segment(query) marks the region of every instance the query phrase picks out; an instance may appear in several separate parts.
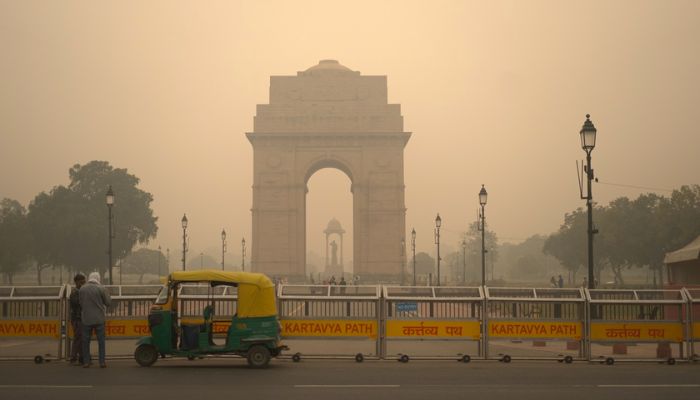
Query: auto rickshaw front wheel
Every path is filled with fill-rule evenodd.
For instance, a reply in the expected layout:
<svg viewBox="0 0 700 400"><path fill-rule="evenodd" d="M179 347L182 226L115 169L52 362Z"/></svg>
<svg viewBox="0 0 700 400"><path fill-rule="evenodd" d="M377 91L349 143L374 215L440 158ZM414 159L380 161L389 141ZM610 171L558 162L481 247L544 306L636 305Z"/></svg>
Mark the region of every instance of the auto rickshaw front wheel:
<svg viewBox="0 0 700 400"><path fill-rule="evenodd" d="M268 367L271 357L270 352L268 348L262 345L253 345L247 353L247 362L250 367L259 369Z"/></svg>
<svg viewBox="0 0 700 400"><path fill-rule="evenodd" d="M157 360L159 355L155 347L149 344L140 344L136 349L134 355L135 360L140 366L145 367L149 367L154 364Z"/></svg>

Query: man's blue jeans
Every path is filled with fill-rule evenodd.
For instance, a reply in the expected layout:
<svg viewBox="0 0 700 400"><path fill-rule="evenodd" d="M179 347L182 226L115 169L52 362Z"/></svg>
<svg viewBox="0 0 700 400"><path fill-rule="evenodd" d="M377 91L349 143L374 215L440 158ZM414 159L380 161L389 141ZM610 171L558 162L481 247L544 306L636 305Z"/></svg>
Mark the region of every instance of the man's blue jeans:
<svg viewBox="0 0 700 400"><path fill-rule="evenodd" d="M100 365L105 364L105 324L89 325L84 324L83 327L82 345L83 349L83 364L91 364L90 343L93 330L94 330L98 343L99 361Z"/></svg>

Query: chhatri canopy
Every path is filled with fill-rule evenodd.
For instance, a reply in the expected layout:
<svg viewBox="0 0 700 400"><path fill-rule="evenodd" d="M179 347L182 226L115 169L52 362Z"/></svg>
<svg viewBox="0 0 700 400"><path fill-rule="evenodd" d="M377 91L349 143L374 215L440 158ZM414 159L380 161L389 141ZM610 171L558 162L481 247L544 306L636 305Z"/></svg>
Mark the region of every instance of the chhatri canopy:
<svg viewBox="0 0 700 400"><path fill-rule="evenodd" d="M236 272L232 272L216 270L199 270L195 271L179 271L173 272L170 276L170 281L174 283L191 282L211 282L212 285L223 284L234 285L238 287L238 316L241 318L270 316L277 314L275 296L275 289L274 285L266 275L258 273Z"/></svg>

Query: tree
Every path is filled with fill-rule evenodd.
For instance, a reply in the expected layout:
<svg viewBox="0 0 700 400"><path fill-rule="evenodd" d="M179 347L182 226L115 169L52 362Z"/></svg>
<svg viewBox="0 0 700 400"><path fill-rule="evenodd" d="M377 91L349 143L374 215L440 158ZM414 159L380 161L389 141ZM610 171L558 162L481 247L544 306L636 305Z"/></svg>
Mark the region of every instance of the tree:
<svg viewBox="0 0 700 400"><path fill-rule="evenodd" d="M193 256L188 260L187 265L187 270L203 269L213 269L221 268L221 264L220 260L218 261L213 257L207 254L198 254Z"/></svg>
<svg viewBox="0 0 700 400"><path fill-rule="evenodd" d="M464 274L463 267L462 252L454 251L446 254L442 261L448 266L450 273L451 280L454 282L461 283L464 281Z"/></svg>
<svg viewBox="0 0 700 400"><path fill-rule="evenodd" d="M556 233L550 235L545 242L543 248L544 253L552 256L559 260L562 266L569 270L573 276L574 282L577 282L576 276L579 268L587 266L587 249L586 245L587 215L583 209L579 208L571 213L567 213L564 218L564 222Z"/></svg>
<svg viewBox="0 0 700 400"><path fill-rule="evenodd" d="M427 253L423 252L416 253L416 275L423 275L434 274L435 270L436 260Z"/></svg>
<svg viewBox="0 0 700 400"><path fill-rule="evenodd" d="M157 233L156 220L150 205L153 199L152 195L138 188L139 178L128 173L126 169L115 169L104 161L93 161L85 165L76 164L69 171L70 182L67 187L57 186L48 193L39 193L29 206L29 221L35 244L34 255L39 265L64 265L75 271L90 271L96 268L104 275L108 262L106 253L108 238L108 216L105 200L106 189L111 185L115 194L113 230L114 237L112 243L114 261L123 259L137 243L144 244Z"/></svg>
<svg viewBox="0 0 700 400"><path fill-rule="evenodd" d="M481 285L482 245L482 233L479 229L480 225L480 221L475 221L469 225L469 230L463 233L462 237L466 244L466 254L469 260L467 263L472 271L468 271L466 275L477 276L476 281ZM486 252L485 256L487 265L498 260L499 252L498 250L499 246L497 234L489 229L486 223L484 239ZM460 241L459 248L463 247ZM489 268L487 267L486 276Z"/></svg>
<svg viewBox="0 0 700 400"><path fill-rule="evenodd" d="M27 220L26 210L20 203L15 200L6 198L0 201L0 271L7 277L9 284L13 284L13 276L29 261L31 252L32 240Z"/></svg>
<svg viewBox="0 0 700 400"><path fill-rule="evenodd" d="M580 267L587 271L588 265L588 248L586 243L586 239L588 228L588 214L584 209L579 208L572 212L564 215L564 223L559 227L559 231L549 236L545 242L543 249L544 253L554 257L572 274L574 283L578 282L576 276ZM602 265L605 258L602 254L599 236L595 236L594 249L594 257L593 264L597 271L593 271L595 276L599 276ZM602 207L595 207L593 216L599 216L593 221L598 223L603 211Z"/></svg>
<svg viewBox="0 0 700 400"><path fill-rule="evenodd" d="M512 244L508 243L501 246L499 251L501 262L499 267L512 279L523 281L547 282L552 274L561 273L560 268L562 267L559 263L557 259L550 255L544 253L543 248L549 236L533 235L528 238L524 241L518 244Z"/></svg>
<svg viewBox="0 0 700 400"><path fill-rule="evenodd" d="M659 196L655 194L643 194L633 200L623 197L614 200L605 207L596 207L594 214L594 222L600 233L596 236L594 248L594 264L599 282L602 267L609 267L620 285L624 284L623 271L628 268L648 266L654 273L654 283L661 270L666 253L678 249L700 235L700 185L693 185L674 190L670 198ZM566 267L574 272L581 266L587 266L586 232L587 228L587 215L581 208L566 215L564 223L557 232L548 238L544 248L545 252L554 256Z"/></svg>
<svg viewBox="0 0 700 400"><path fill-rule="evenodd" d="M160 276L168 274L167 261L165 256L161 251L144 248L141 248L127 255L122 261L120 265L124 273L137 274L139 275L139 284L143 284L143 278L144 274L148 273Z"/></svg>

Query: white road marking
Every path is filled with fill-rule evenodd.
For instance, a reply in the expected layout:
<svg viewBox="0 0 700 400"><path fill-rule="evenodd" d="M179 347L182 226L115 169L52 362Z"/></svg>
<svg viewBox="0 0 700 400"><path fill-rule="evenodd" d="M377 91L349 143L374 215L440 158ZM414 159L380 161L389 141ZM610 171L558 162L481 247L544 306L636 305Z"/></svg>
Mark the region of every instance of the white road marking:
<svg viewBox="0 0 700 400"><path fill-rule="evenodd" d="M65 388L69 389L82 388L93 388L93 385L0 385L0 388L49 388L53 389L58 388Z"/></svg>
<svg viewBox="0 0 700 400"><path fill-rule="evenodd" d="M29 345L36 343L38 341L9 341L11 342L0 343L0 348L12 347L16 346Z"/></svg>
<svg viewBox="0 0 700 400"><path fill-rule="evenodd" d="M678 388L685 387L700 387L700 384L631 384L627 385L623 384L614 384L612 385L597 385L597 387L602 388L667 388L680 387Z"/></svg>
<svg viewBox="0 0 700 400"><path fill-rule="evenodd" d="M401 385L380 385L358 384L354 385L350 384L345 385L339 384L341 385L294 385L295 388L397 388Z"/></svg>

